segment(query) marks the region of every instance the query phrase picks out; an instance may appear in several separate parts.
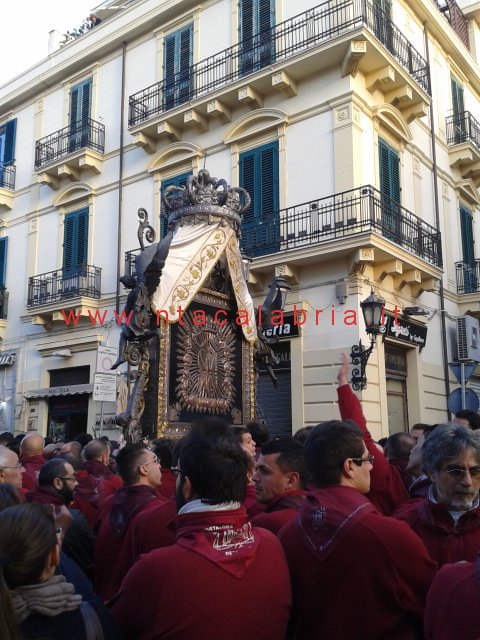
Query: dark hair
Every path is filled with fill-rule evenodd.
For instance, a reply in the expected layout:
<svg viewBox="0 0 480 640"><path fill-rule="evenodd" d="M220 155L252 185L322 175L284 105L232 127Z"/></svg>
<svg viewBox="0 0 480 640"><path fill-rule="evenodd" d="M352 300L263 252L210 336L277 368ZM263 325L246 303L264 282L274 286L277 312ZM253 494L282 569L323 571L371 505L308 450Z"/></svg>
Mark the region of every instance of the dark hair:
<svg viewBox="0 0 480 640"><path fill-rule="evenodd" d="M399 432L388 437L385 448L385 453L388 460L408 460L411 450L416 443L416 441L414 437L407 433Z"/></svg>
<svg viewBox="0 0 480 640"><path fill-rule="evenodd" d="M314 427L312 426L308 426L302 428L298 430L293 434L293 438L299 442L300 442L303 446L308 436Z"/></svg>
<svg viewBox="0 0 480 640"><path fill-rule="evenodd" d="M90 434L86 433L81 433L74 438L74 441L76 441L80 443L82 447L82 448L86 446L93 438L94 437Z"/></svg>
<svg viewBox="0 0 480 640"><path fill-rule="evenodd" d="M143 457L148 450L148 448L143 443L139 442L140 443L128 444L119 451L116 457L117 469L118 473L124 481L126 485L132 485L139 481L139 467L141 466Z"/></svg>
<svg viewBox="0 0 480 640"><path fill-rule="evenodd" d="M45 463L40 470L38 477L38 487L51 487L55 478L62 477L65 475L65 466L68 462L66 460L59 458L53 458Z"/></svg>
<svg viewBox="0 0 480 640"><path fill-rule="evenodd" d="M342 421L332 420L315 426L308 436L304 446L307 465L313 483L317 486L337 485L340 481L343 464L347 458L363 457L364 449L363 435L359 426L350 421Z"/></svg>
<svg viewBox="0 0 480 640"><path fill-rule="evenodd" d="M206 439L213 442L215 441L222 442L229 442L233 443L237 441L234 432L234 427L222 418L214 417L206 417L196 422L192 428L193 431L203 434Z"/></svg>
<svg viewBox="0 0 480 640"><path fill-rule="evenodd" d="M269 438L269 431L264 421L259 422L255 421L247 424L246 426L247 430L251 433L253 439L258 447L261 447L268 442Z"/></svg>
<svg viewBox="0 0 480 640"><path fill-rule="evenodd" d="M0 483L0 512L9 507L15 505L20 504L20 498L16 489L11 485L7 483Z"/></svg>
<svg viewBox="0 0 480 640"><path fill-rule="evenodd" d="M304 449L303 445L292 437L284 437L271 440L263 446L261 451L262 455L279 454L276 463L284 473L294 471L299 472L300 483L301 487L305 489L309 480L309 475L305 458Z"/></svg>
<svg viewBox="0 0 480 640"><path fill-rule="evenodd" d="M422 431L423 431L430 426L429 424L425 423L415 423L410 429L410 434L413 430Z"/></svg>
<svg viewBox="0 0 480 640"><path fill-rule="evenodd" d="M252 435L251 434L247 427L243 426L233 426L232 429L234 435L237 442L241 444L242 442L242 436L248 434Z"/></svg>
<svg viewBox="0 0 480 640"><path fill-rule="evenodd" d="M471 428L475 430L480 428L480 415L475 411L467 409L463 409L458 411L455 415L456 418L462 418L468 421Z"/></svg>
<svg viewBox="0 0 480 640"><path fill-rule="evenodd" d="M388 437L382 437L376 442L383 448L385 448L386 444L388 440Z"/></svg>
<svg viewBox="0 0 480 640"><path fill-rule="evenodd" d="M203 433L193 430L182 440L179 461L182 475L189 478L195 493L202 501L208 504L219 504L227 502L243 502L246 490L248 461L247 456L238 444L231 443L220 440L209 440Z"/></svg>
<svg viewBox="0 0 480 640"><path fill-rule="evenodd" d="M152 441L152 448L154 452L158 457L160 461L162 467L167 468L171 468L173 465L173 451L176 441L176 440L172 438L164 437Z"/></svg>
<svg viewBox="0 0 480 640"><path fill-rule="evenodd" d="M24 504L9 507L0 512L0 637L15 640L21 637L14 617L9 590L19 587L38 583L44 569L47 557L57 543L53 515L49 506L36 504Z"/></svg>
<svg viewBox="0 0 480 640"><path fill-rule="evenodd" d="M88 461L98 459L110 450L108 443L101 439L91 439L85 446L82 452L84 459Z"/></svg>
<svg viewBox="0 0 480 640"><path fill-rule="evenodd" d="M468 427L461 425L451 423L437 425L434 431L429 434L424 441L421 452L422 469L428 474L432 473L439 470L452 461L465 450L470 450L480 463L480 432L475 432Z"/></svg>
<svg viewBox="0 0 480 640"><path fill-rule="evenodd" d="M0 444L4 445L8 444L14 440L14 437L12 433L8 431L7 431L0 433Z"/></svg>

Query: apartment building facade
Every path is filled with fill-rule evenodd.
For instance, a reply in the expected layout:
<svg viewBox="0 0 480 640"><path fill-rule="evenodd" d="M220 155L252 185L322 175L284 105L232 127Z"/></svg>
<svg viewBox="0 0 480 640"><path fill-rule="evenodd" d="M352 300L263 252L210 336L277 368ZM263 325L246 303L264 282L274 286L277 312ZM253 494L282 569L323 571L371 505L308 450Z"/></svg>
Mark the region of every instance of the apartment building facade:
<svg viewBox="0 0 480 640"><path fill-rule="evenodd" d="M334 386L339 353L367 339L359 303L373 290L386 301L387 325L367 365L368 386L361 395L371 430L377 438L406 428L415 422L439 422L447 418L446 396L456 386L448 371L456 316L480 313L480 270L474 242L479 242L480 127L479 2L441 0L331 0L318 4L311 0L176 0L134 0L103 3L96 11L103 22L58 49L0 89L0 363L4 379L0 389L0 428L68 436L97 427L102 413L104 433L113 434L114 403L94 403L91 392L99 344L115 346L120 332L113 310L122 308L126 292L118 282L137 247L137 209L144 207L159 238L165 231L161 195L168 185L179 185L201 168L249 191L253 202L243 218L241 248L252 260L248 284L257 304L261 303L273 274L283 275L291 286L283 325L278 327L278 390L262 374L258 380L257 405L274 433L283 433L338 416Z"/></svg>

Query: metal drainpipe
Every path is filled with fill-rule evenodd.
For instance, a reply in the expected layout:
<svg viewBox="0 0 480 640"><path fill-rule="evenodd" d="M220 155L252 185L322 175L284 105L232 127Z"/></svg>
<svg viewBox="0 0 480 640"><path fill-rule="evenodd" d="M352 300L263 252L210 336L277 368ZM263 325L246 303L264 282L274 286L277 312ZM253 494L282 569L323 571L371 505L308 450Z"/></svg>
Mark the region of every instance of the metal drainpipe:
<svg viewBox="0 0 480 640"><path fill-rule="evenodd" d="M436 150L435 135L435 126L433 106L433 96L430 102L430 121L432 158L433 168L432 166L434 193L435 221L437 230L440 234L440 217L438 193L438 180ZM444 374L446 398L450 395L448 356L447 338L446 329L443 277L440 280L439 296L440 300L440 314L441 328L442 350ZM424 32L424 37L426 56L426 60L430 75L430 60L427 22L423 22ZM439 248L439 255L442 259L443 265L442 248L440 241ZM447 407L448 420L451 420L451 413Z"/></svg>
<svg viewBox="0 0 480 640"><path fill-rule="evenodd" d="M126 47L126 42L122 43L122 61L121 84L121 97L120 120L119 162L118 195L118 224L117 247L117 266L116 289L116 296L115 303L117 314L120 310L120 283L119 279L121 274L121 266L123 262L121 258L122 240L122 218L123 196L123 181L124 147L124 119L125 97L125 69Z"/></svg>

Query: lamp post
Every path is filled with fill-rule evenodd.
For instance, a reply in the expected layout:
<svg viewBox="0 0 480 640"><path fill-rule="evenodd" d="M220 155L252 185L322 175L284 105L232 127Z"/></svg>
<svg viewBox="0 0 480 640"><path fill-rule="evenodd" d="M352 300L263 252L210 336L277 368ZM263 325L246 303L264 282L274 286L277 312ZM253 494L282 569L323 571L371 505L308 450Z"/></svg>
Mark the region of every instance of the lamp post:
<svg viewBox="0 0 480 640"><path fill-rule="evenodd" d="M385 300L376 295L372 287L370 295L365 300L360 303L367 333L370 337L370 346L367 348L363 346L360 339L358 345L352 345L350 356L352 363L355 367L352 371L351 383L354 390L358 391L366 388L367 384L366 367L368 360L375 346L377 335L385 332L384 319L384 312Z"/></svg>

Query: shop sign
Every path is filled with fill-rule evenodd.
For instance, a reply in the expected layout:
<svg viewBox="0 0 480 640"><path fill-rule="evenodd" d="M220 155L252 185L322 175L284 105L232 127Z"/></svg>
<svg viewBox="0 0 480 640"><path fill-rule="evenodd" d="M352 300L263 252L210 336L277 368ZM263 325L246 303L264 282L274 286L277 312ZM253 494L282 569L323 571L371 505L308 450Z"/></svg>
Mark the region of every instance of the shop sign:
<svg viewBox="0 0 480 640"><path fill-rule="evenodd" d="M413 346L418 346L421 351L426 343L427 331L427 327L407 319L389 314L386 314L386 330L384 335L395 339Z"/></svg>

